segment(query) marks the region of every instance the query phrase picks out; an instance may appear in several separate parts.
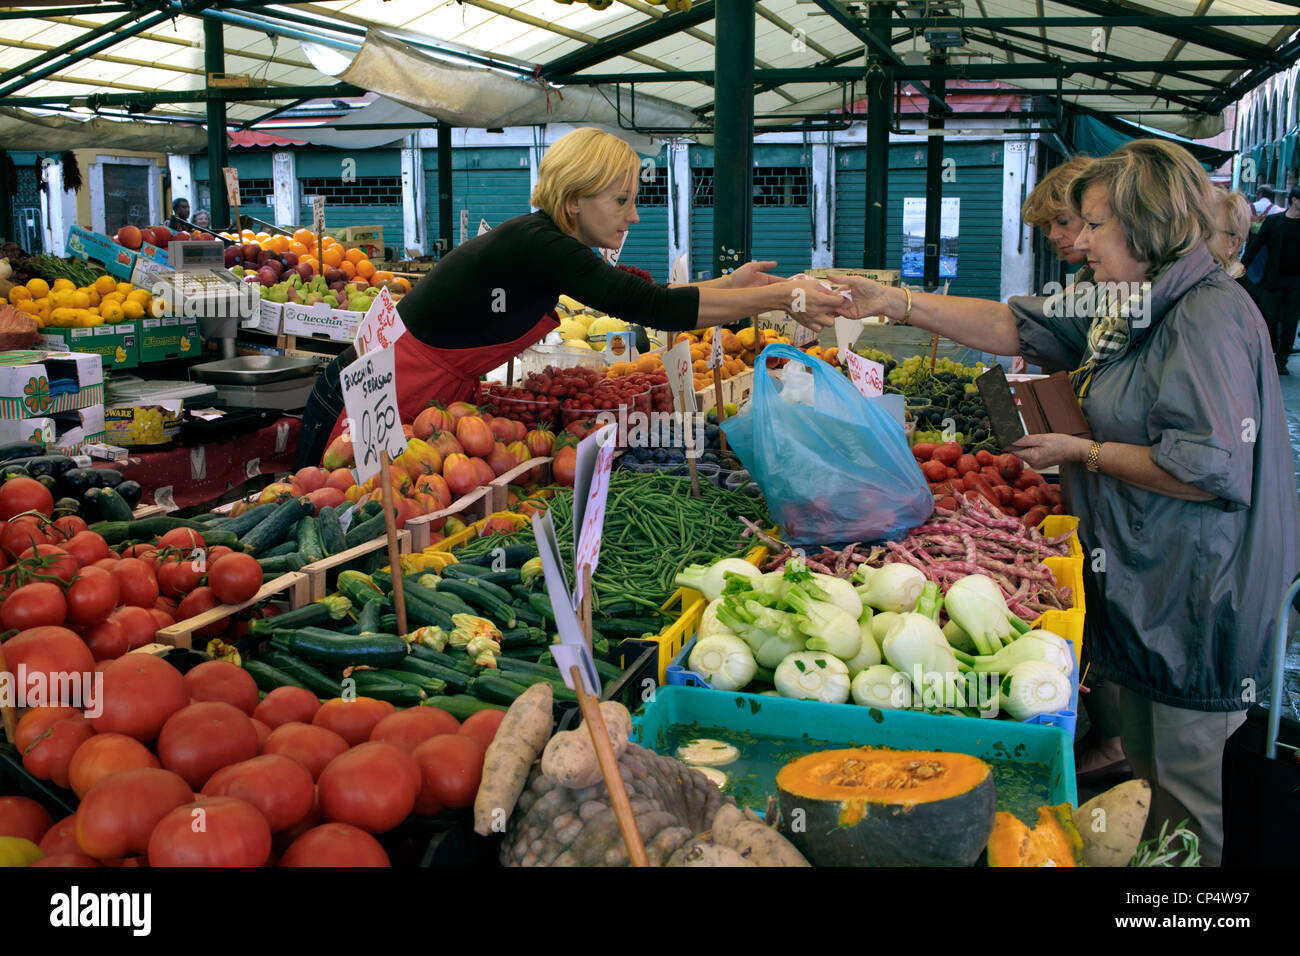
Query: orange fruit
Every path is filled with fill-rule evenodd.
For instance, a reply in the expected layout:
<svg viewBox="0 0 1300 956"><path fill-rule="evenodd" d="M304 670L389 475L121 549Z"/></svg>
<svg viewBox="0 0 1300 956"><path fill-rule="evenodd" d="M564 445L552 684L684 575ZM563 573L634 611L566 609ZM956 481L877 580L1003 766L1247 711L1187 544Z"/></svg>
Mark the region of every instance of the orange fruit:
<svg viewBox="0 0 1300 956"><path fill-rule="evenodd" d="M338 266L348 279L352 279L356 276L357 272L356 268L352 262L346 259L343 259Z"/></svg>
<svg viewBox="0 0 1300 956"><path fill-rule="evenodd" d="M337 246L330 246L327 244L322 253L321 258L324 265L328 267L339 267L344 260L342 250Z"/></svg>
<svg viewBox="0 0 1300 956"><path fill-rule="evenodd" d="M315 238L309 229L304 228L300 228L294 231L293 236L294 240L305 245L309 245L314 244Z"/></svg>
<svg viewBox="0 0 1300 956"><path fill-rule="evenodd" d="M307 248L305 244L300 241L295 239L289 243L288 250L301 258L307 253Z"/></svg>
<svg viewBox="0 0 1300 956"><path fill-rule="evenodd" d="M356 264L356 274L363 278L369 279L375 275L377 271L374 265L367 258L362 258Z"/></svg>
<svg viewBox="0 0 1300 956"><path fill-rule="evenodd" d="M395 281L402 293L406 293L410 292L411 286L410 282L404 277L396 277Z"/></svg>
<svg viewBox="0 0 1300 956"><path fill-rule="evenodd" d="M355 265L365 258L365 254L360 248L352 248L346 250L345 257L346 259Z"/></svg>

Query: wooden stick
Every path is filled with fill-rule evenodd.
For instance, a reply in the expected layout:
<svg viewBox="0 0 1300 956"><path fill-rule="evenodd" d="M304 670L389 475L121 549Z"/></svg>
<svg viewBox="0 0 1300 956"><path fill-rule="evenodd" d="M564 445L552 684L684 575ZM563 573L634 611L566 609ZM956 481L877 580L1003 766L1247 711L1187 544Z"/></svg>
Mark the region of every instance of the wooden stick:
<svg viewBox="0 0 1300 956"><path fill-rule="evenodd" d="M2 720L5 734L9 742L16 745L16 727L17 723L16 708L11 704L0 703L0 716ZM8 669L2 647L0 645L0 675L6 673ZM11 674L16 698L18 690L18 673Z"/></svg>
<svg viewBox="0 0 1300 956"><path fill-rule="evenodd" d="M934 333L932 340L932 344L930 360L930 371L933 376L934 373L938 347L940 337L938 333Z"/></svg>
<svg viewBox="0 0 1300 956"><path fill-rule="evenodd" d="M590 734L600 767L629 857L632 866L648 868L649 864L642 838L636 825L635 819L608 733L596 699L587 693L578 666L573 666L570 671L582 716Z"/></svg>
<svg viewBox="0 0 1300 956"><path fill-rule="evenodd" d="M718 365L713 368L714 381L715 401L717 412L717 420L719 427L727 416L723 399L721 369ZM727 450L726 440L725 435L720 434L720 446L723 451Z"/></svg>
<svg viewBox="0 0 1300 956"><path fill-rule="evenodd" d="M699 479L694 456L690 454L694 447L694 431L693 424L682 421L683 438L687 452L686 457L689 473L691 478L692 496L698 498L700 494ZM677 409L684 410L687 406L684 394L676 396L675 401ZM683 420L687 417L683 410L682 414Z"/></svg>
<svg viewBox="0 0 1300 956"><path fill-rule="evenodd" d="M380 449L381 478L381 494L383 503L388 552L393 584L393 599L400 636L408 633L407 618L400 561L400 555L395 524L394 507L391 484L389 478L389 458L386 448Z"/></svg>
<svg viewBox="0 0 1300 956"><path fill-rule="evenodd" d="M579 612L579 620L589 653L592 652L592 578L590 565L583 568L583 595Z"/></svg>

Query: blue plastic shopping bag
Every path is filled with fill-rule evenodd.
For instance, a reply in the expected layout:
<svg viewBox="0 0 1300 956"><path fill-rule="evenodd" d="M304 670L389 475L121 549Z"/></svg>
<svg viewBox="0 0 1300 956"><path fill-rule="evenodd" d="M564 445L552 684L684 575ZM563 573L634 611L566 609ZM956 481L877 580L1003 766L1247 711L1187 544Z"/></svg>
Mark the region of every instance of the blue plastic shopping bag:
<svg viewBox="0 0 1300 956"><path fill-rule="evenodd" d="M737 416L727 419L721 426L730 445L762 489L772 518L780 527L783 540L793 544L823 544L896 538L923 522L933 512L933 497L908 444L902 427L879 402L864 399L848 378L827 364L783 343L768 346L757 359L751 404ZM809 366L814 383L813 406L789 403L779 392L780 385L768 374L767 358L786 358Z"/></svg>

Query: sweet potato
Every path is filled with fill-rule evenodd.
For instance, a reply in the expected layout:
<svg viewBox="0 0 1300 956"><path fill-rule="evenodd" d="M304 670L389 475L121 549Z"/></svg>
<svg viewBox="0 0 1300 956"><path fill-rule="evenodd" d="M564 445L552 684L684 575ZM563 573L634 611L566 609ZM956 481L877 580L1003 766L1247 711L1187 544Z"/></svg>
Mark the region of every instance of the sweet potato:
<svg viewBox="0 0 1300 956"><path fill-rule="evenodd" d="M542 756L541 768L544 775L560 786L572 789L581 789L592 786L601 781L602 775L592 740L587 730L584 726L581 730L566 731L554 735L547 744Z"/></svg>
<svg viewBox="0 0 1300 956"><path fill-rule="evenodd" d="M797 849L777 831L754 818L748 817L734 805L728 804L719 809L713 819L712 832L714 841L730 848L759 866L810 867L809 863Z"/></svg>
<svg viewBox="0 0 1300 956"><path fill-rule="evenodd" d="M753 867L758 865L727 846L699 841L692 841L675 851L665 865L669 867Z"/></svg>
<svg viewBox="0 0 1300 956"><path fill-rule="evenodd" d="M502 830L513 812L533 764L542 753L551 735L553 692L549 683L539 683L532 686L511 705L485 755L482 777L474 804L475 832L482 836Z"/></svg>
<svg viewBox="0 0 1300 956"><path fill-rule="evenodd" d="M1091 799L1074 811L1075 824L1083 839L1085 863L1090 866L1126 867L1141 841L1150 806L1150 787L1147 781L1138 779L1127 781Z"/></svg>

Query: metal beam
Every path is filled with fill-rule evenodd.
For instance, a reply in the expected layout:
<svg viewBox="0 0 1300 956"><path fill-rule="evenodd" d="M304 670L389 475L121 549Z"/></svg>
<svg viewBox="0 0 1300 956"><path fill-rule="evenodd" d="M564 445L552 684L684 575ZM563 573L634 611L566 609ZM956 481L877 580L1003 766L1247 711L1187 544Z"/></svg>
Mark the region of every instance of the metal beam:
<svg viewBox="0 0 1300 956"><path fill-rule="evenodd" d="M839 0L812 0L817 6L857 39L873 50L889 64L901 64L901 60L892 49L888 28L881 30L867 28L860 17ZM875 3L870 9L874 12Z"/></svg>
<svg viewBox="0 0 1300 956"><path fill-rule="evenodd" d="M1111 16L1115 17L1148 14L1152 17L1161 17L1160 25L1147 26L1140 23L1132 24L1175 39L1183 39L1193 44L1247 60L1271 61L1275 51L1263 45L1216 29L1203 28L1188 25L1196 21L1192 17L1176 18L1162 17L1160 12L1128 3L1118 3L1111 0L1055 0L1063 5L1099 16ZM1164 23L1168 19L1175 19L1175 23Z"/></svg>
<svg viewBox="0 0 1300 956"><path fill-rule="evenodd" d="M796 28L779 16L765 8L761 2L755 2L755 9L758 14L785 32L792 35ZM825 60L833 59L836 54L814 41L805 37L805 44Z"/></svg>
<svg viewBox="0 0 1300 956"><path fill-rule="evenodd" d="M452 135L450 125L441 121L437 121L437 161L438 183L439 234L441 242L440 256L450 252L454 245L453 236L453 177Z"/></svg>
<svg viewBox="0 0 1300 956"><path fill-rule="evenodd" d="M288 100L300 98L323 99L332 97L365 95L366 91L358 87L342 83L329 86L296 86L273 89L257 88L211 88L183 91L147 91L136 93L93 94L86 96L50 96L6 97L0 98L0 105L39 108L47 104L62 104L85 105L93 109L102 106L112 107L145 104L204 103L211 101L242 102Z"/></svg>
<svg viewBox="0 0 1300 956"><path fill-rule="evenodd" d="M541 68L542 78L551 79L556 73L575 73L657 41L714 18L715 12L715 0L705 0L696 4L687 12L665 16L653 22L630 28L601 39L598 46L576 51L560 57Z"/></svg>
<svg viewBox="0 0 1300 956"><path fill-rule="evenodd" d="M310 101L314 97L302 97L275 108L253 119L244 122L237 128L242 131L246 130L260 123L270 119L287 111Z"/></svg>
<svg viewBox="0 0 1300 956"><path fill-rule="evenodd" d="M207 131L209 168L210 222L215 230L233 221L227 195L224 187L223 168L228 165L228 144L226 106L225 99L210 97L207 102ZM204 35L204 66L209 75L225 72L224 53L225 49L223 24L215 19L205 19L203 23ZM235 232L239 232L239 223L235 222Z"/></svg>
<svg viewBox="0 0 1300 956"><path fill-rule="evenodd" d="M942 167L944 143L943 134L928 135L926 162L926 206L924 230L923 282L926 289L935 289L939 286L942 200L943 190ZM945 128L944 113L947 108L944 101L945 85L942 79L931 82L931 101L927 119L927 129L941 131ZM931 62L936 62L940 57L934 56Z"/></svg>
<svg viewBox="0 0 1300 956"><path fill-rule="evenodd" d="M892 62L887 59L882 63L876 63L867 73L868 112L867 116L863 268L884 268L887 260L887 219L889 130L892 118L891 96L893 89ZM888 40L893 6L872 5L868 21L871 35L877 45Z"/></svg>
<svg viewBox="0 0 1300 956"><path fill-rule="evenodd" d="M203 70L179 66L153 61L146 61L107 54L92 54L84 59L140 68L149 68L201 77L205 75ZM0 42L0 46L44 52L55 49L48 44L39 44L26 41L5 40ZM267 85L288 85L280 81L266 80ZM101 81L90 81L96 85Z"/></svg>
<svg viewBox="0 0 1300 956"><path fill-rule="evenodd" d="M1257 68L1251 69L1230 85L1207 104L1207 110L1212 113L1220 112L1266 81L1271 76L1283 70L1300 55L1300 38L1278 50L1276 59L1272 62Z"/></svg>
<svg viewBox="0 0 1300 956"><path fill-rule="evenodd" d="M1020 17L938 17L906 18L904 22L911 28L919 30L940 26L967 29L983 28L988 29L1019 28L1084 29L1126 27L1152 28L1192 24L1205 27L1288 25L1300 26L1300 14L1175 16L1130 14L1087 17L1024 16Z"/></svg>
<svg viewBox="0 0 1300 956"><path fill-rule="evenodd" d="M124 16L93 28L86 33L56 46L49 48L44 52L0 74L0 85L23 75L78 49L90 41L103 36L113 34L137 22L138 15L135 11Z"/></svg>
<svg viewBox="0 0 1300 956"><path fill-rule="evenodd" d="M715 64L718 77L714 126L714 189L712 269L715 278L732 271L752 258L752 239L754 100L752 76L755 56L755 16L751 0L717 0Z"/></svg>
<svg viewBox="0 0 1300 956"><path fill-rule="evenodd" d="M0 21L22 19L32 19L36 18L45 19L57 16L63 16L81 14L91 14L100 15L130 11L135 13L135 8L128 4L105 4L88 6L83 5L51 8L43 8L38 11L30 9L12 9L0 11Z"/></svg>

